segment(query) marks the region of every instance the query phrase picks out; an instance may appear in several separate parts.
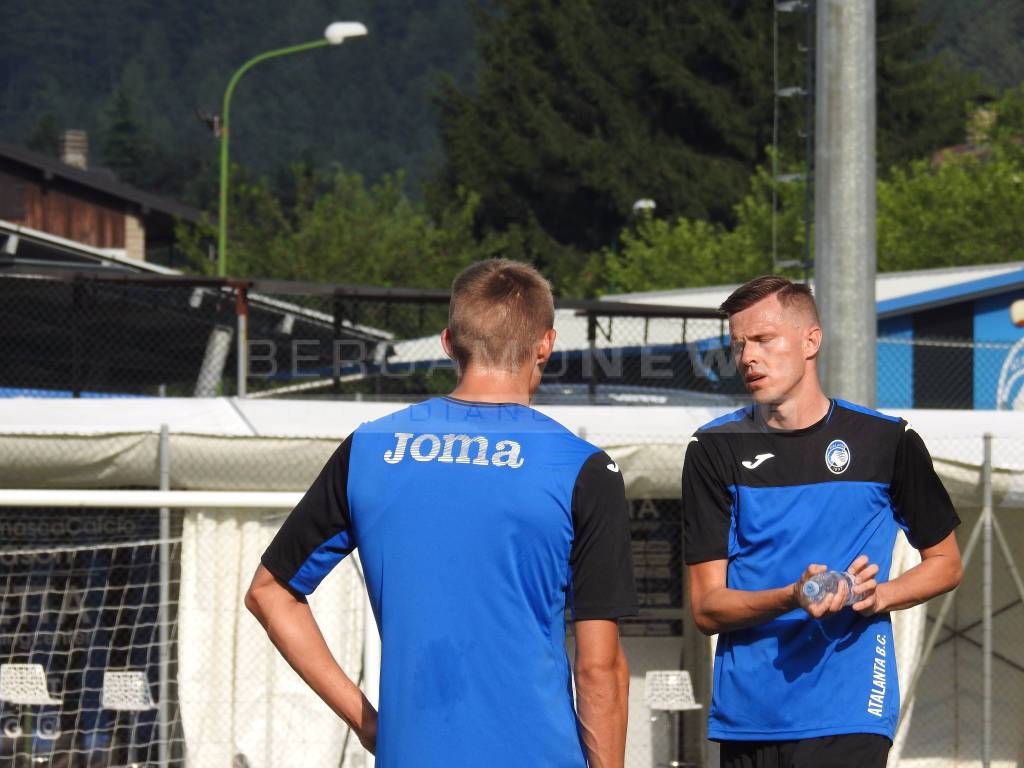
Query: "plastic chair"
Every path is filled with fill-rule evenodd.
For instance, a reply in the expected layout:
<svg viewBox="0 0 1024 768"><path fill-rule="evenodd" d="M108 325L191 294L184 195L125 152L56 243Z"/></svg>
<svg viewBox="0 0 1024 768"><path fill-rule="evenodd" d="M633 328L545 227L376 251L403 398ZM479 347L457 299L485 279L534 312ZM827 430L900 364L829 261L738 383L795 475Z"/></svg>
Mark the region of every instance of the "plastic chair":
<svg viewBox="0 0 1024 768"><path fill-rule="evenodd" d="M149 683L145 673L140 671L104 671L103 685L101 696L101 708L116 711L144 711L156 709L156 705L151 696Z"/></svg>
<svg viewBox="0 0 1024 768"><path fill-rule="evenodd" d="M20 711L20 707L43 706L56 706L61 704L61 700L53 698L49 694L45 669L42 664L32 663L0 663L0 701L19 706L18 716L7 719L3 724L4 735L19 742L23 739L27 740L26 748L31 756L32 746L33 716L31 711L25 712ZM27 721L27 728L22 723L23 716ZM59 727L55 727L59 736ZM20 751L20 745L15 752Z"/></svg>
<svg viewBox="0 0 1024 768"><path fill-rule="evenodd" d="M679 719L682 712L702 709L702 705L695 700L690 673L684 670L654 670L646 672L644 697L647 705L653 712L670 712L672 716L672 732L671 736L672 758L666 765L670 768L683 768L694 764L679 762ZM652 715L652 721L657 720L657 715Z"/></svg>
<svg viewBox="0 0 1024 768"><path fill-rule="evenodd" d="M105 670L101 695L101 708L115 712L115 734L118 730L120 712L138 712L152 710L158 708L151 695L149 682L145 672L132 670L115 671ZM127 763L131 766L138 765L134 740L134 728L132 726L128 740Z"/></svg>
<svg viewBox="0 0 1024 768"><path fill-rule="evenodd" d="M21 705L52 706L61 704L61 699L50 698L45 671L42 664L28 663L7 663L0 665L0 701Z"/></svg>

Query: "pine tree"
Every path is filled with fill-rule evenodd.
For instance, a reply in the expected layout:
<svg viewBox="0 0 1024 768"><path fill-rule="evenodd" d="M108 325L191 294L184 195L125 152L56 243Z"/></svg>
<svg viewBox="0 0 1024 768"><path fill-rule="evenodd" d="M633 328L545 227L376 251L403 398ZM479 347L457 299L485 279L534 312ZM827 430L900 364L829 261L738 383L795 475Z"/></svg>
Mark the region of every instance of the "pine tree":
<svg viewBox="0 0 1024 768"><path fill-rule="evenodd" d="M115 92L107 117L107 124L101 138L101 150L105 166L114 172L122 181L140 187L146 187L150 161L153 154L146 132L136 116L133 101L126 89L122 87Z"/></svg>
<svg viewBox="0 0 1024 768"><path fill-rule="evenodd" d="M479 12L481 64L475 93L446 85L436 97L448 162L438 180L440 194L465 187L481 194L480 226L501 230L515 225L540 228L555 243L588 251L614 243L621 228L632 220L632 203L639 198L655 199L657 216L734 224L735 208L772 139L772 2L694 2L586 0L567 4L551 0L496 0L492 13ZM934 29L920 17L921 0L878 0L878 157L881 168L921 157L961 139L972 80L924 54ZM779 47L779 85L800 84L801 33L790 27ZM801 124L799 100L786 99L782 106L791 111L781 145L790 151Z"/></svg>
<svg viewBox="0 0 1024 768"><path fill-rule="evenodd" d="M987 92L979 77L954 67L947 57L928 54L928 48L936 32L936 23L924 18L921 0L877 0L876 11L876 71L877 153L879 170L884 174L893 166L925 157L936 151L964 141L969 104Z"/></svg>
<svg viewBox="0 0 1024 768"><path fill-rule="evenodd" d="M52 112L47 112L41 116L29 135L25 145L30 149L55 158L60 156L60 132L56 117Z"/></svg>
<svg viewBox="0 0 1024 768"><path fill-rule="evenodd" d="M631 3L600 0L560 3L555 0L503 0L492 13L479 12L481 70L475 95L446 84L437 97L447 162L440 184L452 191L461 185L482 195L481 224L490 228L537 224L557 243L591 250L609 243L629 217L636 199L654 198L659 215L684 215L695 218L727 219L770 135L770 104L758 96L771 79L765 5L736 2L682 3L647 0Z"/></svg>

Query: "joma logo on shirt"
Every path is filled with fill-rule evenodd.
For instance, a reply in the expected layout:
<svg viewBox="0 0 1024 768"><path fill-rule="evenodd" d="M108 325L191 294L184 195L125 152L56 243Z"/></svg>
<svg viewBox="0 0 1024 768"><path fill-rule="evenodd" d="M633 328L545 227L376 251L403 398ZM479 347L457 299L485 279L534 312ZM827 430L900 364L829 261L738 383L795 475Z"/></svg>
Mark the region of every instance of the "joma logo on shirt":
<svg viewBox="0 0 1024 768"><path fill-rule="evenodd" d="M416 435L412 433L394 433L396 445L383 453L384 461L389 464L399 464L408 454L414 461L423 462L437 461L441 463L450 463L468 465L506 467L514 469L523 466L525 459L520 457L521 446L518 442L511 440L500 440L495 443L493 453L489 454L489 440L483 436L472 436L465 434L446 434L440 437L430 433Z"/></svg>

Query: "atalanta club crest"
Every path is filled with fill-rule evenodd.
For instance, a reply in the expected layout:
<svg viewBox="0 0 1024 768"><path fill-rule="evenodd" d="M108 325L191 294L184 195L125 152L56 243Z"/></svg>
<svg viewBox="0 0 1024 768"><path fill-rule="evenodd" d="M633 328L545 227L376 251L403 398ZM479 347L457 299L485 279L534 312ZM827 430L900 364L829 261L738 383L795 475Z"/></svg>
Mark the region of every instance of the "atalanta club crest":
<svg viewBox="0 0 1024 768"><path fill-rule="evenodd" d="M851 454L848 445L842 440L834 440L828 446L825 453L825 460L827 468L834 474L842 474L849 466L851 459Z"/></svg>

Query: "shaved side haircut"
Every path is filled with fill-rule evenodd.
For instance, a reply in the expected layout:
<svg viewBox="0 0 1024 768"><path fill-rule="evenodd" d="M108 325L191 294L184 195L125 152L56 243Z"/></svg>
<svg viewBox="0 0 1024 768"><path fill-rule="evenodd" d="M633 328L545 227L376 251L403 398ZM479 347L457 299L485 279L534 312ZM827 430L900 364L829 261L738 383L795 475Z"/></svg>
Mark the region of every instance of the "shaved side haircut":
<svg viewBox="0 0 1024 768"><path fill-rule="evenodd" d="M471 265L455 278L452 286L448 327L453 353L460 370L464 370L471 363L486 369L516 372L534 355L538 342L554 323L554 303L550 283L531 265L504 259L491 259Z"/></svg>
<svg viewBox="0 0 1024 768"><path fill-rule="evenodd" d="M766 275L755 278L736 289L720 306L720 310L730 316L746 309L769 296L776 295L781 305L785 308L795 307L808 313L816 325L820 322L815 300L811 289L808 285L795 283L784 277L775 275Z"/></svg>

